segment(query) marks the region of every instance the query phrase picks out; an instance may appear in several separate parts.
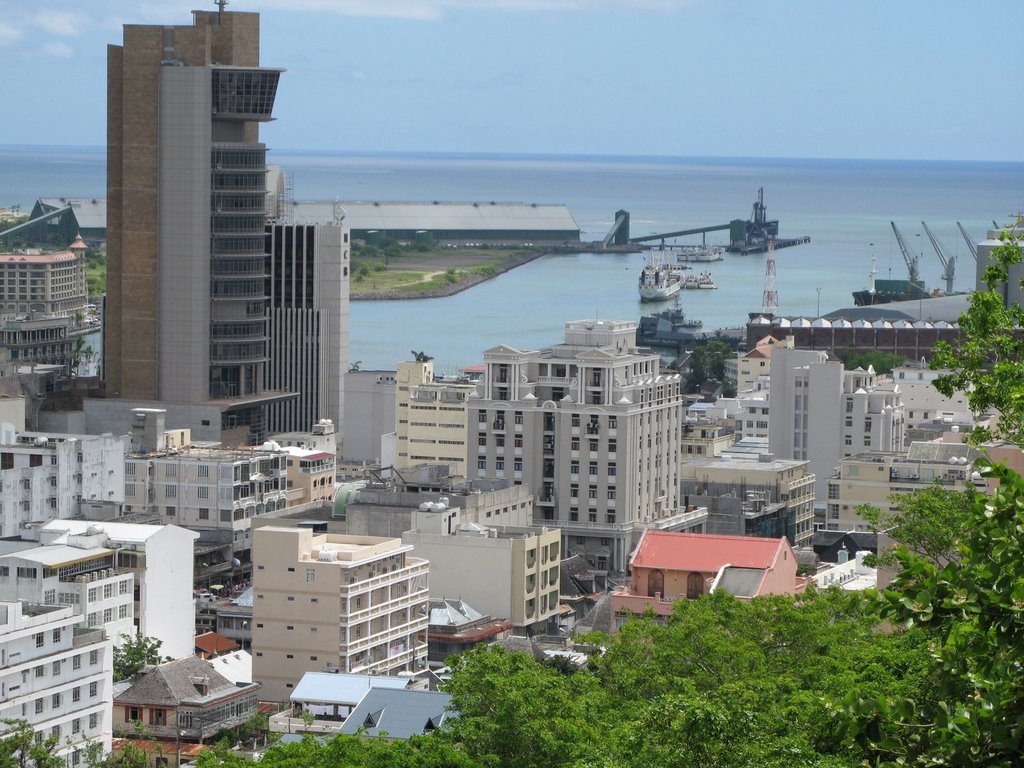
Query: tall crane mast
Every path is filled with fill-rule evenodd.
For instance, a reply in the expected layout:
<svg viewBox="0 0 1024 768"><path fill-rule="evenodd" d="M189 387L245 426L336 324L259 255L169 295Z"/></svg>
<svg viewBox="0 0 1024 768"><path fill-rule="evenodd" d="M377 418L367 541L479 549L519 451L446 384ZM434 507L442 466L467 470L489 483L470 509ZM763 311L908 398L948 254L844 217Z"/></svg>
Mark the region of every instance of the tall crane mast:
<svg viewBox="0 0 1024 768"><path fill-rule="evenodd" d="M960 222L957 222L957 226L967 245L973 257L977 260L977 247L974 241Z"/></svg>
<svg viewBox="0 0 1024 768"><path fill-rule="evenodd" d="M897 240L899 247L908 269L909 282L916 283L920 281L919 264L919 257L909 248L897 226L891 221L891 225Z"/></svg>
<svg viewBox="0 0 1024 768"><path fill-rule="evenodd" d="M955 255L949 254L943 248L938 240L924 221L921 223L943 267L943 271L942 276L946 283L946 293L950 295L953 291L953 287L955 272L955 263L956 259Z"/></svg>

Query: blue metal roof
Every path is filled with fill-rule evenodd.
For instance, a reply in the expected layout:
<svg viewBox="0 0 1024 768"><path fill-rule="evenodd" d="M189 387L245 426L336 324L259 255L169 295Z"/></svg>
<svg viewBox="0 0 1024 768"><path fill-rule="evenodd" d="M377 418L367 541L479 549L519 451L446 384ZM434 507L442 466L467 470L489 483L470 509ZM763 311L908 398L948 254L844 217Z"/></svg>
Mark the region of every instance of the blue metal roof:
<svg viewBox="0 0 1024 768"><path fill-rule="evenodd" d="M427 734L440 727L446 718L458 716L448 709L451 698L449 694L431 691L374 689L370 690L348 717L340 732L346 734L356 734L363 728L368 736L385 735L393 739L405 739L415 735Z"/></svg>
<svg viewBox="0 0 1024 768"><path fill-rule="evenodd" d="M372 688L402 689L408 687L410 678L373 675L342 673L306 672L289 697L292 702L304 702L330 704L343 704L356 705Z"/></svg>

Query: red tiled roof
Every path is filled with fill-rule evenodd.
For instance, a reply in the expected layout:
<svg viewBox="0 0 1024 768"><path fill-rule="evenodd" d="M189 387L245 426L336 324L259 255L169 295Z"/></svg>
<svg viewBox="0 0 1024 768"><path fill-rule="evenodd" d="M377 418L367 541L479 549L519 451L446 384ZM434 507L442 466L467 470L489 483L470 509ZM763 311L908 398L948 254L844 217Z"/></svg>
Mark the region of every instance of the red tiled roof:
<svg viewBox="0 0 1024 768"><path fill-rule="evenodd" d="M738 536L682 533L646 530L630 563L634 567L715 572L725 564L743 568L767 569L773 565L781 548L787 545L785 539L773 539Z"/></svg>
<svg viewBox="0 0 1024 768"><path fill-rule="evenodd" d="M220 635L215 632L208 632L197 636L196 635L194 644L196 649L202 652L203 656L215 656L221 653L230 652L239 648L238 644L230 639Z"/></svg>
<svg viewBox="0 0 1024 768"><path fill-rule="evenodd" d="M298 457L303 460L316 460L328 458L336 458L335 455L329 452L319 452L306 455Z"/></svg>
<svg viewBox="0 0 1024 768"><path fill-rule="evenodd" d="M53 252L42 254L31 254L5 253L0 256L0 261L11 264L25 263L30 264L55 264L75 260L79 257L71 251L64 251L60 252Z"/></svg>

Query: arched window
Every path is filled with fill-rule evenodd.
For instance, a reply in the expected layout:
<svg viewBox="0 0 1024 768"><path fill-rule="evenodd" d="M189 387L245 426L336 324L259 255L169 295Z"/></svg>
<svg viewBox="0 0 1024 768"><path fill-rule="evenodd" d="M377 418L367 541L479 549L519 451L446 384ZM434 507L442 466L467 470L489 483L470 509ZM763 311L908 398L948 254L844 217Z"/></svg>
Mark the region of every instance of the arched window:
<svg viewBox="0 0 1024 768"><path fill-rule="evenodd" d="M687 582L687 599L694 599L698 598L703 594L704 578L702 574L697 572L692 572L688 575Z"/></svg>
<svg viewBox="0 0 1024 768"><path fill-rule="evenodd" d="M664 573L660 570L654 570L649 572L647 582L648 580L648 596L653 597L657 594L664 596Z"/></svg>

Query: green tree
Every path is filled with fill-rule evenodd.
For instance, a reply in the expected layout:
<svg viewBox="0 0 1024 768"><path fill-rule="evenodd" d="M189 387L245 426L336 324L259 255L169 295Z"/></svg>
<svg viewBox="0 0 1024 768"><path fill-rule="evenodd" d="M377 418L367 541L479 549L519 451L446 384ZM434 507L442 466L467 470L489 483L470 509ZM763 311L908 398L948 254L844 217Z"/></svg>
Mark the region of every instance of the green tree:
<svg viewBox="0 0 1024 768"><path fill-rule="evenodd" d="M903 548L895 553L901 569L891 588L876 596L884 617L894 624L924 629L932 634L937 687L932 693L903 699L849 696L843 701L849 721L845 737L870 749L872 762L880 764L1017 766L1024 749L1024 677L1020 671L1024 626L1024 478L1004 466L982 460L977 463L983 475L998 479L999 485L990 496L976 495L969 508L958 559L940 566Z"/></svg>
<svg viewBox="0 0 1024 768"><path fill-rule="evenodd" d="M894 509L886 510L871 506L861 506L857 510L875 531L887 533L897 544L935 564L942 565L958 556L958 548L967 525L968 513L975 501L976 492L972 489L957 491L933 485L910 493L893 494L890 499ZM897 564L894 552L880 556L879 561L887 566Z"/></svg>
<svg viewBox="0 0 1024 768"><path fill-rule="evenodd" d="M599 753L614 713L608 710L601 687L592 675L583 673L567 675L541 664L528 654L480 647L448 660L454 674L445 689L452 695L452 708L460 712L440 735L485 765L504 768L555 768L559 766L582 765Z"/></svg>
<svg viewBox="0 0 1024 768"><path fill-rule="evenodd" d="M995 409L1000 413L998 425L999 432L1016 443L1024 445L1024 351L1024 307L1015 303L1007 305L1001 289L1008 281L1009 268L1021 262L1021 246L1016 228L1001 233L1001 245L992 250L991 258L982 276L987 289L975 291L971 296L969 309L958 318L962 336L957 343L938 342L930 363L931 367L950 371L936 379L935 386L943 395L950 396L959 391L965 393L972 410L979 414ZM975 430L974 439L980 441L989 437L988 432L980 428Z"/></svg>
<svg viewBox="0 0 1024 768"><path fill-rule="evenodd" d="M427 354L423 351L418 351L412 350L411 353L415 362L428 362L434 359L433 357Z"/></svg>
<svg viewBox="0 0 1024 768"><path fill-rule="evenodd" d="M696 347L692 352L689 361L689 372L686 382L686 389L690 392L697 392L706 380L713 379L720 381L724 378L725 363L733 354L732 348L724 341L717 339L711 339Z"/></svg>
<svg viewBox="0 0 1024 768"><path fill-rule="evenodd" d="M848 349L837 352L846 369L864 368L866 370L870 365L879 374L890 374L895 367L904 364L905 356L879 350L870 350L859 352L854 349Z"/></svg>
<svg viewBox="0 0 1024 768"><path fill-rule="evenodd" d="M156 638L147 637L138 633L134 637L125 639L120 646L115 646L113 653L113 676L115 681L123 680L133 676L146 666L160 663L161 659L159 651L163 641Z"/></svg>
<svg viewBox="0 0 1024 768"><path fill-rule="evenodd" d="M65 759L54 753L58 745L56 737L50 736L40 741L36 741L36 734L29 723L23 720L5 719L2 722L5 727L0 742L0 768L65 768Z"/></svg>

